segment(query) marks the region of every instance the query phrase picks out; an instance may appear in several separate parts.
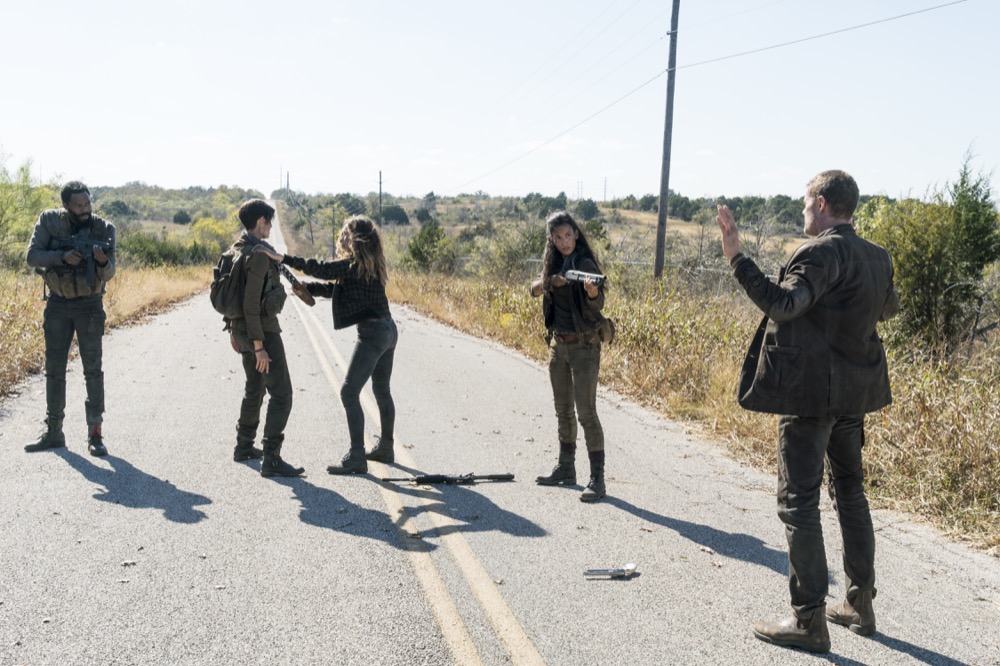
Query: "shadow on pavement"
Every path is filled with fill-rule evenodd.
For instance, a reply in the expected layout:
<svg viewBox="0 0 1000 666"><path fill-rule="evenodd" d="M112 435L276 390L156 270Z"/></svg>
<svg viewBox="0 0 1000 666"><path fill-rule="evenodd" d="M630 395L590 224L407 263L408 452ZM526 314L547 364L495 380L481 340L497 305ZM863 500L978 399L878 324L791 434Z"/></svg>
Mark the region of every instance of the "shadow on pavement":
<svg viewBox="0 0 1000 666"><path fill-rule="evenodd" d="M272 477L271 480L290 488L301 505L300 518L304 523L350 535L378 540L398 549L421 551L430 551L436 549L436 545L426 543L418 539L404 539L389 516L384 512L361 507L349 501L335 491L313 485L303 477Z"/></svg>
<svg viewBox="0 0 1000 666"><path fill-rule="evenodd" d="M618 508L646 521L672 529L682 536L696 543L710 548L720 555L730 558L757 564L770 569L784 576L788 576L788 561L785 553L766 546L762 540L746 534L735 534L726 532L707 526L661 515L635 506L618 498L606 497L602 502Z"/></svg>
<svg viewBox="0 0 1000 666"><path fill-rule="evenodd" d="M920 647L899 639L887 636L881 633L878 633L870 639L888 648L907 655L923 663L935 666L967 666L966 662L960 661L925 648Z"/></svg>
<svg viewBox="0 0 1000 666"><path fill-rule="evenodd" d="M130 463L111 454L100 459L111 465L112 470L96 464L76 453L63 449L56 454L63 458L68 464L90 482L103 486L105 490L97 493L93 497L98 500L136 509L151 508L161 510L165 518L173 522L191 524L199 522L207 517L206 513L194 507L211 504L211 500L205 496L181 490L168 481L159 479L140 470Z"/></svg>
<svg viewBox="0 0 1000 666"><path fill-rule="evenodd" d="M432 503L416 507L404 506L396 523L400 525L417 516L429 512L439 514L458 524L434 528L434 532L442 536L457 532L478 532L499 531L513 536L533 538L544 536L548 533L535 523L521 516L501 508L485 496L472 490L473 485L441 484L417 486L407 482L396 482L389 484L400 494L427 500ZM394 465L398 469L413 476L426 474L401 465ZM509 485L516 482L499 482L484 481L475 483ZM371 477L378 483L383 483L375 477Z"/></svg>

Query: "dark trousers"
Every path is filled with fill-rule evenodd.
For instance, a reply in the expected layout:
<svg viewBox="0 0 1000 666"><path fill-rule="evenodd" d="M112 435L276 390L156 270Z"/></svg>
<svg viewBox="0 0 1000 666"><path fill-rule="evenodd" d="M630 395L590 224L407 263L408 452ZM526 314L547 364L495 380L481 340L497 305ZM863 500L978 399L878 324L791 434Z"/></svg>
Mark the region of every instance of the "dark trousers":
<svg viewBox="0 0 1000 666"><path fill-rule="evenodd" d="M398 336L396 324L390 316L379 320L360 322L357 326L357 339L346 376L340 392L341 400L346 413L351 448L364 448L364 414L360 401L360 393L368 380L372 379L372 389L380 414L381 439L392 443L394 436L395 407L390 388L390 382Z"/></svg>
<svg viewBox="0 0 1000 666"><path fill-rule="evenodd" d="M558 425L558 433L560 442L577 442L577 415L584 431L587 451L604 451L604 432L596 410L596 397L601 354L600 342L588 343L581 342L563 343L553 340L549 350L549 371Z"/></svg>
<svg viewBox="0 0 1000 666"><path fill-rule="evenodd" d="M64 419L66 399L66 375L69 351L75 333L83 366L87 397L85 404L86 421L88 425L102 424L105 407L104 394L104 377L102 367L102 342L106 317L101 296L72 299L49 298L45 307L43 327L46 348L45 360L47 419L60 422Z"/></svg>
<svg viewBox="0 0 1000 666"><path fill-rule="evenodd" d="M792 605L797 616L804 617L825 604L828 590L828 571L820 517L819 501L824 472L824 459L829 463L830 491L838 515L844 548L843 564L846 577L847 599L853 599L861 589L875 591L874 553L875 549L873 525L863 485L862 450L864 443L864 416L816 418L781 416L779 420L778 457L779 462L777 496L779 517L785 525L789 554L789 583Z"/></svg>
<svg viewBox="0 0 1000 666"><path fill-rule="evenodd" d="M245 389L237 429L237 443L248 447L255 439L260 419L260 413L265 393L269 394L269 399L263 432L262 443L265 449L271 451L279 449L284 439L284 430L289 417L292 405L293 391L283 343L280 333L264 332L264 347L270 358L269 373L257 372L255 355L251 352L242 352L242 362L246 377ZM242 347L252 349L253 345L236 336Z"/></svg>

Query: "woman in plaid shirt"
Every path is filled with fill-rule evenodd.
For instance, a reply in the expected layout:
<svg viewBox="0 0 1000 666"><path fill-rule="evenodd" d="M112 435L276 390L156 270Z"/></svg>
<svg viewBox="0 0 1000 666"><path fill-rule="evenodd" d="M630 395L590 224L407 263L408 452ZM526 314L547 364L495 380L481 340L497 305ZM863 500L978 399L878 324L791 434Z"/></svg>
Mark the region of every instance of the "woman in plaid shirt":
<svg viewBox="0 0 1000 666"><path fill-rule="evenodd" d="M390 389L390 381L398 335L397 327L391 316L385 290L387 279L386 261L378 228L370 218L357 214L346 220L339 237L335 260L328 262L266 252L271 258L308 275L328 281L306 283L311 295L332 298L334 329L356 326L358 337L340 394L346 413L350 438L350 449L339 465L332 465L327 468L332 475L367 473L367 459L392 463L395 408ZM370 378L380 414L381 432L376 446L367 455L364 450L364 415L360 402L360 392Z"/></svg>

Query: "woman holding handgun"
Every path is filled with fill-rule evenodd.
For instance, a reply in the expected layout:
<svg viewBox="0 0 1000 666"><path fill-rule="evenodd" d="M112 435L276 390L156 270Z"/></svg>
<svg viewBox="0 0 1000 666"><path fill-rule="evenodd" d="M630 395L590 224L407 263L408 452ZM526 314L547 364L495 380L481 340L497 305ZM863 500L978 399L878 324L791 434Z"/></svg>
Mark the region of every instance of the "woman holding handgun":
<svg viewBox="0 0 1000 666"><path fill-rule="evenodd" d="M530 284L532 297L543 296L542 307L549 346L549 371L558 423L560 447L558 463L550 475L537 477L536 482L541 485L576 485L575 457L578 419L584 433L590 465L590 480L579 500L586 502L598 501L606 495L604 475L605 458L603 429L596 410L596 397L601 351L601 340L598 329L604 302L604 281L597 258L584 233L569 212L557 211L546 220L547 240L540 277Z"/></svg>

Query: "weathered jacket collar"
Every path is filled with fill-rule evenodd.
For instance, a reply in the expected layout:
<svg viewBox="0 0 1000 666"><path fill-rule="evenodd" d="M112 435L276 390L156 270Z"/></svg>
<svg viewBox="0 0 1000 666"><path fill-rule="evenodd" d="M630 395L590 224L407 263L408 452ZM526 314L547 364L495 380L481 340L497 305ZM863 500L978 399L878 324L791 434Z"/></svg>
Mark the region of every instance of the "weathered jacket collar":
<svg viewBox="0 0 1000 666"><path fill-rule="evenodd" d="M846 222L827 229L816 236L816 238L822 238L829 235L856 235L856 230L852 223Z"/></svg>

